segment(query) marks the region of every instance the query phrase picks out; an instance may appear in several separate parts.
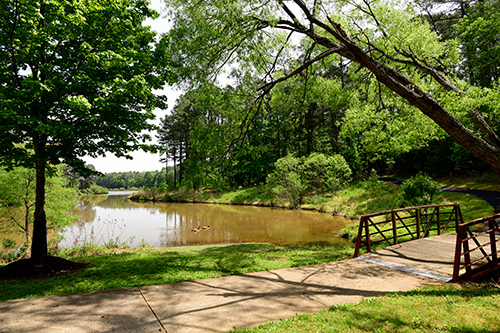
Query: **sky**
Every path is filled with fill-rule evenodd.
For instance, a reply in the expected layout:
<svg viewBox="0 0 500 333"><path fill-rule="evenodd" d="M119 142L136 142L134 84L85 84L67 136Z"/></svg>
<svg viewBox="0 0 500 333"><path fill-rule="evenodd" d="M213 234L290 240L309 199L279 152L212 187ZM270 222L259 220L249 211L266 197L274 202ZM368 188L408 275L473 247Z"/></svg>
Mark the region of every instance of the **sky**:
<svg viewBox="0 0 500 333"><path fill-rule="evenodd" d="M106 155L105 157L93 158L88 157L84 158L86 163L94 165L97 171L104 173L134 171L150 171L161 170L164 166L164 164L159 162L160 155L139 151L129 154L134 158L130 160L123 158L118 158L111 154ZM168 110L154 110L156 117L155 124L160 124L160 118L163 118L171 109L173 107L176 100L183 92L167 86L161 91L159 93L168 97ZM169 25L169 21L161 16L154 21L150 20L145 22L146 25L151 25L152 29L160 33L168 31ZM162 4L162 0L151 0L151 7L161 13ZM156 143L156 133L149 133L153 138L152 143Z"/></svg>

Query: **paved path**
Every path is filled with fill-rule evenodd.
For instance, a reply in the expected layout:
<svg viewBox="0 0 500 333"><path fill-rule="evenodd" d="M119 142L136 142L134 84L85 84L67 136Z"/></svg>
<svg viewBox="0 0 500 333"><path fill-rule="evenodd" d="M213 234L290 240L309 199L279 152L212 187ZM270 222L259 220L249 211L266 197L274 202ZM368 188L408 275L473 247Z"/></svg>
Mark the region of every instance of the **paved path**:
<svg viewBox="0 0 500 333"><path fill-rule="evenodd" d="M359 301L364 298L375 297L398 291L404 291L428 285L440 284L452 277L454 247L454 235L444 235L404 243L353 259L330 263L188 282L61 296L56 296L0 302L0 332L219 332L227 332L234 327L252 327L265 322L293 316L297 313L312 313L336 304Z"/></svg>
<svg viewBox="0 0 500 333"><path fill-rule="evenodd" d="M500 192L495 191L481 190L475 190L459 188L449 187L442 187L442 191L456 192L463 193L471 194L483 199L491 205L494 209L494 214L500 213Z"/></svg>
<svg viewBox="0 0 500 333"><path fill-rule="evenodd" d="M500 213L500 192L495 191L483 190L479 190L459 188L447 186L442 186L441 189L443 191L464 193L471 194L483 199L489 203L494 209L495 214ZM381 176L377 179L394 184L401 185L403 182L390 177Z"/></svg>

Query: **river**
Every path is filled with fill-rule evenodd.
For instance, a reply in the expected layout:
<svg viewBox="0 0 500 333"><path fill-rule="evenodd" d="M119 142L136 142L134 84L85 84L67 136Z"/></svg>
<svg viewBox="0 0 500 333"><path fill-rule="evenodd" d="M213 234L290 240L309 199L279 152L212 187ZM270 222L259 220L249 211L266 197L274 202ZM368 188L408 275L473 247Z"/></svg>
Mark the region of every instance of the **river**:
<svg viewBox="0 0 500 333"><path fill-rule="evenodd" d="M340 231L349 221L329 214L310 211L246 206L181 203L136 203L127 199L129 192L110 192L110 195L91 196L83 200L80 207L81 221L65 229L60 247L67 248L91 242L100 245L112 242L118 242L134 247L146 244L152 246L173 246L257 242L264 242L278 244L296 245L316 243L329 244L340 244L346 241L338 235Z"/></svg>

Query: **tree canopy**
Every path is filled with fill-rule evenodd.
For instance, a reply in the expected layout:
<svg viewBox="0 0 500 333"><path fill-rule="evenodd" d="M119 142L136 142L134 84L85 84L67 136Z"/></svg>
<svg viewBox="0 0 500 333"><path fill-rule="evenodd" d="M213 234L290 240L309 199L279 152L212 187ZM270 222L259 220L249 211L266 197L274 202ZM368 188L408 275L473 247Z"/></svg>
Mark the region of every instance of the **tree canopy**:
<svg viewBox="0 0 500 333"><path fill-rule="evenodd" d="M260 99L292 77L298 77L306 85L312 72L327 75L343 68L349 75L371 87L372 98L380 101L374 113L386 113L386 118L400 119L401 114L410 114L416 109L429 118L457 142L500 174L500 140L494 126L497 109L485 100L485 96L494 96L499 87L493 86L491 91L473 87L475 83L462 80L465 76L460 71L461 57L459 45L468 42L467 38L440 35L436 24L430 24L423 9L427 8L431 18L437 18L429 8L440 1L399 2L390 0L330 1L275 0L243 1L211 0L202 2L187 0L167 0L168 14L172 18L173 28L169 33L173 58L182 69L179 73L188 83L195 85L228 70L237 84L244 84L260 93ZM481 6L496 8L498 0L467 3L454 1L448 12L464 11ZM463 21L465 37L471 22ZM493 32L489 40L494 43L499 35ZM496 69L495 64L484 60L489 68ZM477 70L484 67L473 65ZM472 51L467 54L472 59Z"/></svg>
<svg viewBox="0 0 500 333"><path fill-rule="evenodd" d="M166 108L166 98L152 93L175 78L169 65L165 39L157 39L150 27L142 25L146 18L154 18L159 15L149 8L146 0L15 0L1 2L0 8L0 163L9 167L20 165L36 169L36 203L33 234L32 257L43 258L47 256L46 241L46 221L44 209L45 173L51 166L64 163L80 171L86 169L81 157L102 155L106 152L111 152L118 156L127 156L130 151L149 148L147 142L150 136L143 131L155 128L149 121L154 118L153 108Z"/></svg>

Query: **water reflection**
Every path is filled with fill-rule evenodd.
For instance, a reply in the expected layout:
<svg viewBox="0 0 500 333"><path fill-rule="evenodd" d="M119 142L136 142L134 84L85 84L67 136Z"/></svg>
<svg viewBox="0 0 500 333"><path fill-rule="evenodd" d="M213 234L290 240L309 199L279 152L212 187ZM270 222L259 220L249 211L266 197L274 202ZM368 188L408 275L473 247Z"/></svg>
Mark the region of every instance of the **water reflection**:
<svg viewBox="0 0 500 333"><path fill-rule="evenodd" d="M101 245L117 238L121 241L126 241L132 238L131 246L138 246L144 242L154 246L171 246L251 242L266 242L292 245L314 243L340 244L345 241L337 234L349 221L326 214L308 211L288 210L258 207L202 204L178 203L137 203L129 201L126 195L113 194L106 196L96 196L81 204L83 221L66 229L61 246L68 247L90 241ZM198 232L192 232L200 226L209 226L209 230L200 228Z"/></svg>

